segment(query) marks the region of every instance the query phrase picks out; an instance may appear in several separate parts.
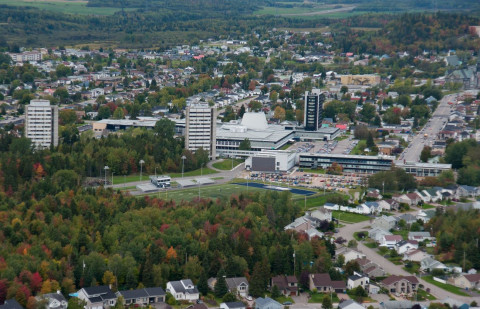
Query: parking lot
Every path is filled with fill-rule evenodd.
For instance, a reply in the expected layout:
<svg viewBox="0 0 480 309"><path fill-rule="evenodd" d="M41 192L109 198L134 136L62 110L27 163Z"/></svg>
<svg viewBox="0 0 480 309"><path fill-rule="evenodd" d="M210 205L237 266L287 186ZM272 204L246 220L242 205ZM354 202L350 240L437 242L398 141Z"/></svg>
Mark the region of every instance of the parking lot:
<svg viewBox="0 0 480 309"><path fill-rule="evenodd" d="M306 152L311 153L334 154L349 154L359 141L357 140L353 140L353 137L349 137L349 138L339 141L334 140L330 141L303 142L298 142L291 146L288 150L294 151L298 153L302 153Z"/></svg>

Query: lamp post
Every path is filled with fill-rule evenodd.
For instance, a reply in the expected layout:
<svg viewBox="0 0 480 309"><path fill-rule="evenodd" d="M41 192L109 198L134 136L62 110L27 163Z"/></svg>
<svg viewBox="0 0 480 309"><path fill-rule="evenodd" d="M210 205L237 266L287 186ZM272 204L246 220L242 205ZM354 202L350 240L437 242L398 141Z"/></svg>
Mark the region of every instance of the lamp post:
<svg viewBox="0 0 480 309"><path fill-rule="evenodd" d="M184 155L181 157L182 161L182 179L184 176L184 162L186 158L186 156Z"/></svg>
<svg viewBox="0 0 480 309"><path fill-rule="evenodd" d="M141 167L140 177L140 181L142 181L143 163L144 165L145 161L143 159L139 161L139 163Z"/></svg>
<svg viewBox="0 0 480 309"><path fill-rule="evenodd" d="M107 184L107 170L110 168L107 166L104 167L105 175L105 187Z"/></svg>
<svg viewBox="0 0 480 309"><path fill-rule="evenodd" d="M155 166L155 180L157 177L157 173L156 172L157 166Z"/></svg>
<svg viewBox="0 0 480 309"><path fill-rule="evenodd" d="M113 183L114 177L113 179L114 173L113 169L112 171L112 176L111 174L112 180L112 187L114 183L114 181Z"/></svg>

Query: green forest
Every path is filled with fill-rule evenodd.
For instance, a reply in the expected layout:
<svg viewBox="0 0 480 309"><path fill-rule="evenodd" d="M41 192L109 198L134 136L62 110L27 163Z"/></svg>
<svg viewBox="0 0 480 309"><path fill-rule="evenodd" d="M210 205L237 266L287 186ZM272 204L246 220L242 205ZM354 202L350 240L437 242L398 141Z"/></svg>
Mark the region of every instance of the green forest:
<svg viewBox="0 0 480 309"><path fill-rule="evenodd" d="M127 289L145 286L164 286L167 281L189 278L201 286L207 278L216 276L222 270L229 276L246 276L251 282L251 293L255 296L263 295L270 275L294 273L293 252L296 252L295 272L299 274L303 271L327 272L330 268L333 249L331 243L318 239L309 242L305 234L291 235L282 228L300 213L300 207L292 202L290 192L273 192L244 194L240 193L229 198L213 200L205 199L179 203L146 197L138 198L101 188L81 188L78 176L95 161L95 154L125 142L122 138L104 141L103 145L87 143L69 148L70 155L51 150L31 152L25 139L1 136L0 239L2 243L0 250L0 301L14 297L23 305L31 304L33 295L60 290L66 295L81 287L99 284L113 284L114 289ZM120 167L131 164L124 158L120 158ZM90 155L84 154L81 147L90 148ZM171 159L164 157L161 162ZM145 150L147 156L149 146Z"/></svg>

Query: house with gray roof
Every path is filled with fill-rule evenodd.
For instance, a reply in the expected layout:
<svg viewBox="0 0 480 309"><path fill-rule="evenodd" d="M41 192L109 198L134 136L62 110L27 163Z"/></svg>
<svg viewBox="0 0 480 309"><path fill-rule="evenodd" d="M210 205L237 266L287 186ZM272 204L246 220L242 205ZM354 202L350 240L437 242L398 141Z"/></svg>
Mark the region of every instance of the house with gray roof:
<svg viewBox="0 0 480 309"><path fill-rule="evenodd" d="M184 279L179 281L172 281L168 282L166 287L166 291L172 294L176 300L180 300L195 301L199 299L199 292L197 288L190 279Z"/></svg>
<svg viewBox="0 0 480 309"><path fill-rule="evenodd" d="M380 229L386 231L388 231L395 227L397 220L394 218L395 217L382 215L383 216L375 218L372 224L372 228L376 229L374 228Z"/></svg>
<svg viewBox="0 0 480 309"><path fill-rule="evenodd" d="M276 301L268 297L262 298L260 297L255 300L255 309L283 309L283 305Z"/></svg>
<svg viewBox="0 0 480 309"><path fill-rule="evenodd" d="M368 232L369 237L377 242L379 242L387 235L393 235L387 230L386 230L379 228L372 228L374 229L370 229Z"/></svg>
<svg viewBox="0 0 480 309"><path fill-rule="evenodd" d="M364 307L358 303L353 300L349 299L351 300L342 301L344 302L339 303L338 308L341 309L365 309L365 307Z"/></svg>
<svg viewBox="0 0 480 309"><path fill-rule="evenodd" d="M244 297L248 296L249 292L249 284L246 278L244 277L234 277L232 278L226 278L226 281L229 291L230 292L234 294L239 296Z"/></svg>
<svg viewBox="0 0 480 309"><path fill-rule="evenodd" d="M5 300L3 305L0 305L0 309L25 309L14 299L8 299L10 300Z"/></svg>
<svg viewBox="0 0 480 309"><path fill-rule="evenodd" d="M78 298L86 302L85 309L95 309L104 308L102 309L109 308L115 306L117 299L117 297L113 291L107 286L106 285L102 286L84 287L77 292Z"/></svg>
<svg viewBox="0 0 480 309"><path fill-rule="evenodd" d="M238 302L239 301L235 302L225 302L220 304L220 309L246 309L246 305L242 302Z"/></svg>
<svg viewBox="0 0 480 309"><path fill-rule="evenodd" d="M132 305L146 307L146 306L165 302L166 292L160 287L152 287L150 288L146 288L134 290L129 290L119 291L116 293L117 297L123 296L124 301L124 305L128 306Z"/></svg>
<svg viewBox="0 0 480 309"><path fill-rule="evenodd" d="M430 272L434 270L434 269L438 269L446 271L448 271L449 267L429 256L429 257L424 258L420 263L420 270L426 272Z"/></svg>
<svg viewBox="0 0 480 309"><path fill-rule="evenodd" d="M44 294L36 297L34 298L39 302L45 301L45 305L44 308L49 309L67 309L68 303L66 299L60 291L57 291L57 293L52 293Z"/></svg>

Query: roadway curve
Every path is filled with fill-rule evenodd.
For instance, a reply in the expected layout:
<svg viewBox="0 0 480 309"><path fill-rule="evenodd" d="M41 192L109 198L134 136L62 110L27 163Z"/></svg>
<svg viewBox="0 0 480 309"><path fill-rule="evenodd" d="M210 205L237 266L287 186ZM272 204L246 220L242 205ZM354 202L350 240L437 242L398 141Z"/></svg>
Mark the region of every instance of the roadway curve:
<svg viewBox="0 0 480 309"><path fill-rule="evenodd" d="M411 276L412 274L404 270L400 265L396 265L389 261L372 249L367 247L362 243L358 241L358 250L365 254L367 258L381 267L388 273L398 275ZM426 288L430 288L430 293L440 300L449 297L470 304L474 299L477 303L480 302L480 297L472 297L460 296L447 291L440 288L423 280L419 277L417 277L421 284ZM349 224L339 229L339 233L336 235L343 237L348 241L354 239L353 233L362 230L366 230L370 223L365 221L359 223Z"/></svg>

